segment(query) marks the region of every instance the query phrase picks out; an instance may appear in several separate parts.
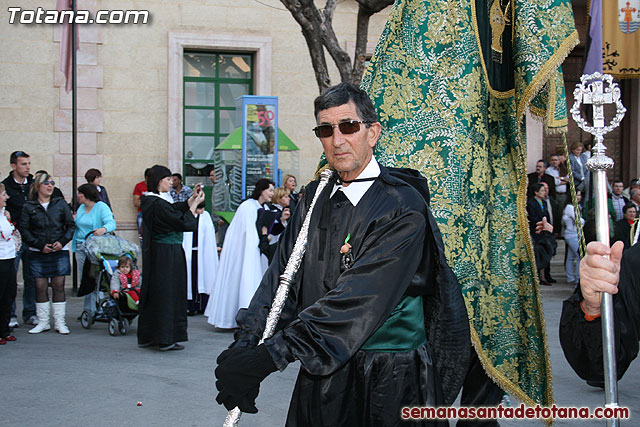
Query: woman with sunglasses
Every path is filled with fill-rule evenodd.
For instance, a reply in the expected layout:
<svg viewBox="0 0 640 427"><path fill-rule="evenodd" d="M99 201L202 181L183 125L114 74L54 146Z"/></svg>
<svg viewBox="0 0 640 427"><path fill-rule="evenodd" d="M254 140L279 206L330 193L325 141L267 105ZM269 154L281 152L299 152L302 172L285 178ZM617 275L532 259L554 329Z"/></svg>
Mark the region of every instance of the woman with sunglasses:
<svg viewBox="0 0 640 427"><path fill-rule="evenodd" d="M36 177L30 191L30 200L25 203L20 220L20 229L22 233L23 244L31 251L30 258L30 268L36 284L36 312L39 324L28 332L36 334L50 329L50 315L52 306L55 329L62 334L70 334L65 320L66 308L64 285L65 276L70 274L69 252L66 246L72 239L75 229L75 223L70 209L64 198L52 197L55 181L45 172ZM53 304L50 306L48 293L49 279L53 290Z"/></svg>

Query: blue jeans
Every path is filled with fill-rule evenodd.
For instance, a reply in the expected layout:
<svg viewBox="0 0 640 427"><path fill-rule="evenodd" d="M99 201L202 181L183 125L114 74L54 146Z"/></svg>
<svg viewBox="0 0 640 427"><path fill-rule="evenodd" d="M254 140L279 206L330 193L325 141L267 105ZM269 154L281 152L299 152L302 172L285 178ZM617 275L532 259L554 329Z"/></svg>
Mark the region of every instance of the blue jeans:
<svg viewBox="0 0 640 427"><path fill-rule="evenodd" d="M564 236L565 241L566 245L566 257L565 268L568 282L579 282L579 267L580 259L578 249L579 245L578 236L569 234Z"/></svg>
<svg viewBox="0 0 640 427"><path fill-rule="evenodd" d="M104 298L103 292L94 291L84 296L83 310L85 310L89 312L93 315L96 311L97 304L100 299ZM75 256L76 256L77 274L80 282L82 275L85 262L90 262L87 258L87 254L85 249L84 242L81 243L77 242Z"/></svg>
<svg viewBox="0 0 640 427"><path fill-rule="evenodd" d="M102 308L98 307L98 303L103 300L105 296L104 292L100 291L95 291L84 296L83 311L87 311L93 315L97 312L100 313L102 312Z"/></svg>
<svg viewBox="0 0 640 427"><path fill-rule="evenodd" d="M141 238L142 234L142 215L141 211L137 213L137 221L136 219L137 225L138 233Z"/></svg>
<svg viewBox="0 0 640 427"><path fill-rule="evenodd" d="M17 252L14 264L16 275L18 271L20 260L22 260L24 289L23 294L23 310L22 312L23 322L27 322L31 316L36 315L35 297L36 293L35 282L31 274L29 262L29 250L26 244L23 244L20 250ZM16 317L16 302L14 297L12 302L11 311L11 317Z"/></svg>

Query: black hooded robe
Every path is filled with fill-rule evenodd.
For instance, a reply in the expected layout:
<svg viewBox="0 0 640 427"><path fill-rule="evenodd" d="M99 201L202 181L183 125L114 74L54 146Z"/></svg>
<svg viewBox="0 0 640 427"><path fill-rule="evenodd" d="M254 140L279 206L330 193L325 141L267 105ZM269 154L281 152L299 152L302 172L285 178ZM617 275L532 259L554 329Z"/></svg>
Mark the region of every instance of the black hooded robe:
<svg viewBox="0 0 640 427"><path fill-rule="evenodd" d="M153 343L164 346L187 340L187 321L186 262L182 246L182 233L186 231L195 231L197 226L196 219L189 210L187 202L181 202L172 204L157 196L142 196L141 203L143 222L143 248L142 252L143 268L141 292L139 304L139 315L137 335L139 344Z"/></svg>
<svg viewBox="0 0 640 427"><path fill-rule="evenodd" d="M562 348L567 360L579 377L594 385L604 384L602 336L602 322L600 317L592 321L587 321L579 305L583 298L578 287L573 295L568 299L564 301L559 328L559 335ZM620 271L619 292L613 296L614 328L615 349L617 364L617 379L621 379L631 363L637 356L639 350L640 330L640 276L638 268L640 261L640 244L636 244L623 252Z"/></svg>
<svg viewBox="0 0 640 427"><path fill-rule="evenodd" d="M427 207L428 193L424 179L416 175L427 195L422 194L381 166L381 174L354 208L349 201L329 197L334 181L330 182L319 198L311 218L306 252L282 313L275 335L264 342L280 371L296 359L302 364L289 408L287 426L387 426L404 425L400 409L406 406L434 406L451 403L458 391L467 369L470 348L468 322L459 286L450 270L443 263L442 242ZM239 311L237 321L240 328L233 346L255 346L260 338L277 286L317 187L317 181L310 184L279 244L279 249L248 308ZM405 328L404 333L422 330L423 342L412 340L416 335L404 337L413 344L410 348L398 348L392 334L387 334L389 348L371 348L371 339L398 312L400 305L419 297L427 319L434 313L446 313L426 327L423 322ZM348 235L354 261L350 268L342 267L340 249ZM435 348L424 340L424 330L430 338L436 335L444 346ZM436 276L448 285L438 288Z"/></svg>

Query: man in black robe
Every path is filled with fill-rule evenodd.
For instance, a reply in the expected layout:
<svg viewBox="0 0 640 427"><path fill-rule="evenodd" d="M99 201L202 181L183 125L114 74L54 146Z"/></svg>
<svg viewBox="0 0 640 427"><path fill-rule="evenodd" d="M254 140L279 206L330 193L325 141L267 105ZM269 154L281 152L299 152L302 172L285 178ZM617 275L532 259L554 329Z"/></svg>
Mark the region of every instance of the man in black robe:
<svg viewBox="0 0 640 427"><path fill-rule="evenodd" d="M291 401L287 422L291 426L342 426L401 425L401 408L408 406L433 406L451 403L456 397L468 366L470 345L467 317L459 286L445 261L442 241L435 222L429 211L426 181L415 171L383 168L373 158L373 150L381 131L374 108L365 92L353 85L343 83L327 90L315 100L316 134L321 140L329 165L338 172L319 196L311 218L306 253L291 289L274 335L258 346L279 281L318 186L318 180L310 183L279 244L279 249L248 308L240 310L236 320L239 326L235 342L219 356L216 372L219 393L217 400L229 409L237 406L244 412L257 412L255 401L261 381L272 372L285 369L289 363L299 359L302 366Z"/></svg>
<svg viewBox="0 0 640 427"><path fill-rule="evenodd" d="M603 357L600 310L602 292L613 293L614 329L615 348L617 364L617 378L621 379L630 364L638 354L640 335L640 268L640 244L636 244L623 252L623 244L617 241L612 248L598 242L591 242L587 247L587 254L580 264L580 286L574 295L564 302L560 324L560 341L567 360L577 374L590 385L603 387L604 382L603 365ZM609 254L610 259L603 258Z"/></svg>

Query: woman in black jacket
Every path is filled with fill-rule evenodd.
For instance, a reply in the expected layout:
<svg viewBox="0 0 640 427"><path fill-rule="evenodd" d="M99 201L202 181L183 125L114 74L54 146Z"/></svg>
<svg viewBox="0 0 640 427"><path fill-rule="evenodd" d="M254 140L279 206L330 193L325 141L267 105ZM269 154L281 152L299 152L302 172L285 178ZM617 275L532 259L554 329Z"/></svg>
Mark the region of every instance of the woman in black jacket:
<svg viewBox="0 0 640 427"><path fill-rule="evenodd" d="M549 210L550 208L546 202L547 191L546 186L542 183L535 183L531 186L534 192L534 197L530 199L527 205L527 211L536 264L539 274L540 285L548 286L552 285L546 280L548 269L556 248L556 243L551 232L542 226L544 218L549 219Z"/></svg>
<svg viewBox="0 0 640 427"><path fill-rule="evenodd" d="M31 253L30 269L36 283L36 311L39 323L29 333L39 333L50 329L50 309L48 293L48 283L50 278L53 291L53 313L55 329L62 334L70 333L65 321L66 307L64 288L65 276L70 273L69 251L65 247L72 239L75 228L75 223L70 209L64 198L52 197L55 183L47 173L43 173L36 177L30 191L30 200L25 203L20 220L23 244L27 245Z"/></svg>
<svg viewBox="0 0 640 427"><path fill-rule="evenodd" d="M151 168L147 181L148 192L140 198L143 220L143 240L142 259L143 268L141 292L139 302L139 313L137 334L139 347L149 347L158 344L160 351L179 350L185 348L179 343L187 340L187 277L185 256L182 245L184 231L196 231L197 221L195 214L198 205L204 201L204 194L199 184L194 187L194 193L187 201L174 203L169 193L171 186L171 171L164 166L156 165Z"/></svg>
<svg viewBox="0 0 640 427"><path fill-rule="evenodd" d="M624 249L627 250L633 245L635 227L637 214L635 205L629 201L623 208L623 218L615 223L614 230L615 230L614 235L613 242L620 241L624 242Z"/></svg>

